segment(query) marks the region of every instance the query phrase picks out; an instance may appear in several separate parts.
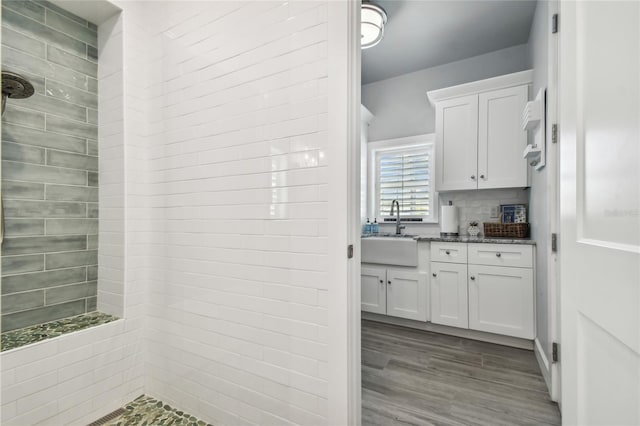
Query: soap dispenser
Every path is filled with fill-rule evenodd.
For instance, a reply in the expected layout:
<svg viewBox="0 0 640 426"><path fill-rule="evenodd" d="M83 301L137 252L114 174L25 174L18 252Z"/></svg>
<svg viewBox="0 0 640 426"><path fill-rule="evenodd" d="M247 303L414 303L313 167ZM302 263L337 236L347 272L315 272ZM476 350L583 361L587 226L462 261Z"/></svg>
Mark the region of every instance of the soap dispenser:
<svg viewBox="0 0 640 426"><path fill-rule="evenodd" d="M377 222L377 218L374 218L374 223L370 226L372 226L372 230L371 230L373 234L378 234L379 232L379 224Z"/></svg>
<svg viewBox="0 0 640 426"><path fill-rule="evenodd" d="M370 222L369 218L367 218L367 221L365 225L364 226L364 234L366 235L370 234L372 230L372 226Z"/></svg>

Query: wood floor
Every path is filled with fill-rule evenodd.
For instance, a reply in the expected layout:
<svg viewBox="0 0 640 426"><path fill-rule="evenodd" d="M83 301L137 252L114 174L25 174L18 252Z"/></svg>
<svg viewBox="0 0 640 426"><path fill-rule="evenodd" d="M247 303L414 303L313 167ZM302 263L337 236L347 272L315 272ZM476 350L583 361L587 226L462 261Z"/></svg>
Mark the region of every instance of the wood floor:
<svg viewBox="0 0 640 426"><path fill-rule="evenodd" d="M559 425L561 421L557 405L550 399L533 352L461 338L362 320L362 375L363 425L492 425Z"/></svg>

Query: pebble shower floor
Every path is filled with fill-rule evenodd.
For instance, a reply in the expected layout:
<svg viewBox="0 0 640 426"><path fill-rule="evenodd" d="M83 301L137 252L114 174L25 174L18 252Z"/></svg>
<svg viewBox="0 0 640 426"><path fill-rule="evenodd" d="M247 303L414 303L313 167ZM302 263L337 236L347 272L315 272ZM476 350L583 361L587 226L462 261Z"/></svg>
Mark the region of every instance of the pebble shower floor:
<svg viewBox="0 0 640 426"><path fill-rule="evenodd" d="M124 406L125 413L115 419L104 424L110 426L146 426L157 425L170 426L174 425L195 426L213 426L189 414L171 407L163 402L148 396L142 395Z"/></svg>

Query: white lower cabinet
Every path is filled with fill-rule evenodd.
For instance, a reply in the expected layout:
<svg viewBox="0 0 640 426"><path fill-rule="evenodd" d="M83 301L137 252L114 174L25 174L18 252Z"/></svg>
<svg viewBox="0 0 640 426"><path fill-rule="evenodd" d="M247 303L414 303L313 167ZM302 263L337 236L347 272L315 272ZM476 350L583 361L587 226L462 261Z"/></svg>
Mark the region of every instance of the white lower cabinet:
<svg viewBox="0 0 640 426"><path fill-rule="evenodd" d="M423 321L427 321L427 282L425 273L414 270L404 270L399 268L369 267L361 267L361 307L362 311L388 315L408 319Z"/></svg>
<svg viewBox="0 0 640 426"><path fill-rule="evenodd" d="M363 311L381 314L386 314L387 297L386 268L378 267L361 267L361 310Z"/></svg>
<svg viewBox="0 0 640 426"><path fill-rule="evenodd" d="M432 275L430 289L431 313L431 322L438 324L456 327L468 328L468 305L467 282L467 267L466 263L455 263L431 262L431 269Z"/></svg>
<svg viewBox="0 0 640 426"><path fill-rule="evenodd" d="M469 300L469 328L471 329L529 339L534 339L534 300L533 271L529 268L523 268L477 265L468 265L469 280L468 284Z"/></svg>
<svg viewBox="0 0 640 426"><path fill-rule="evenodd" d="M426 274L414 271L406 271L395 269L387 269L387 315L414 320L427 321L427 289Z"/></svg>
<svg viewBox="0 0 640 426"><path fill-rule="evenodd" d="M431 242L429 251L423 249L416 268L389 265L363 264L361 270L361 311L419 321L509 336L530 340L535 338L535 295L533 246L528 245Z"/></svg>

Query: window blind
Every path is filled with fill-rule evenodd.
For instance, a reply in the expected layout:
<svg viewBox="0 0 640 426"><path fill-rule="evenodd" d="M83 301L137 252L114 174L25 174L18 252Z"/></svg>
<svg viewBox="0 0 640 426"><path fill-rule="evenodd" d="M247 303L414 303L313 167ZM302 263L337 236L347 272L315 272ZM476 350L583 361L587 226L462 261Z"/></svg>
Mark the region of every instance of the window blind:
<svg viewBox="0 0 640 426"><path fill-rule="evenodd" d="M378 183L378 193L379 213L382 218L391 216L391 207L392 201L397 199L400 205L400 215L406 217L418 217L427 218L432 216L431 181L431 148L426 146L422 148L417 148L379 152L377 157L379 178Z"/></svg>

